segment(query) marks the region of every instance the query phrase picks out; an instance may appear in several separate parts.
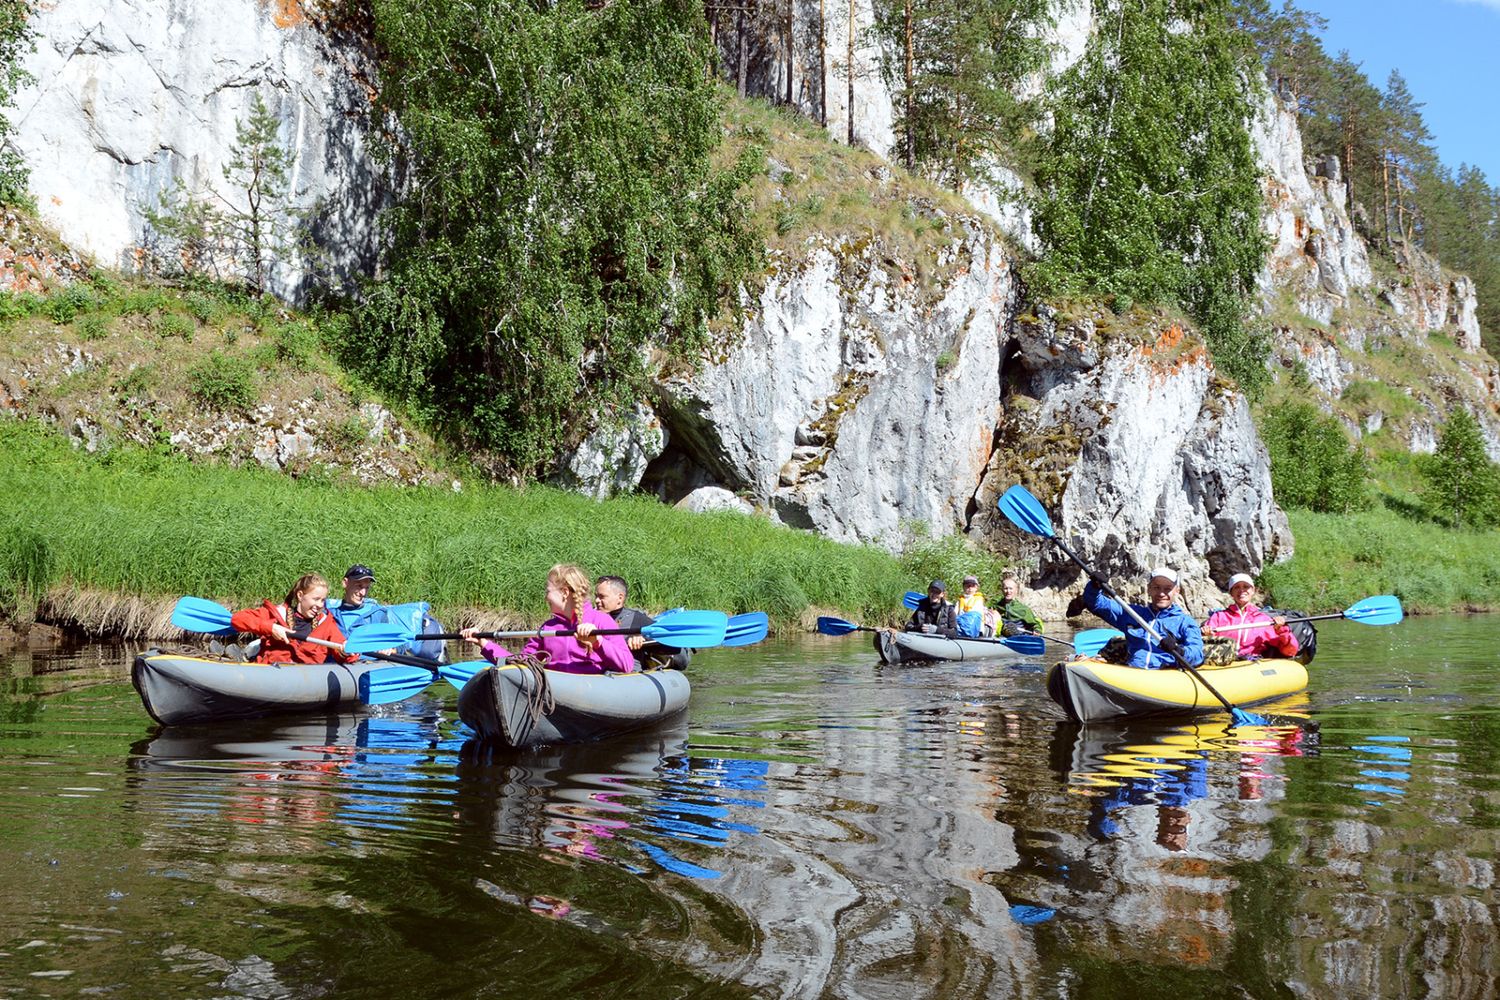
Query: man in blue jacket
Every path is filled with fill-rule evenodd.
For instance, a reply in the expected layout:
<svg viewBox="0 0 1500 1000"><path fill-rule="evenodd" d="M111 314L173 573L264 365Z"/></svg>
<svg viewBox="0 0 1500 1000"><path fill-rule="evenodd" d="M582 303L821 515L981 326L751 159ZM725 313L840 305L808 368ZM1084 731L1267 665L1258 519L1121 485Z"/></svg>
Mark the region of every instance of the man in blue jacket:
<svg viewBox="0 0 1500 1000"><path fill-rule="evenodd" d="M1161 566L1152 571L1148 584L1148 603L1129 605L1160 637L1160 642L1153 640L1123 605L1106 594L1101 580L1092 576L1083 593L1083 601L1100 619L1125 632L1129 665L1149 669L1177 667L1180 660L1193 667L1201 665L1204 655L1201 631L1194 619L1174 603L1178 592L1178 576L1171 568Z"/></svg>

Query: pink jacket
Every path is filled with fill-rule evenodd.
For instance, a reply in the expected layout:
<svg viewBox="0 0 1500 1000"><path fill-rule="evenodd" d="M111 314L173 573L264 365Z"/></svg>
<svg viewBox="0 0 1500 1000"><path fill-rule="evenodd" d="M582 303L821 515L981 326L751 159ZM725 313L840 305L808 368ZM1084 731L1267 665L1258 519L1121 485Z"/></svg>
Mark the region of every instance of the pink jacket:
<svg viewBox="0 0 1500 1000"><path fill-rule="evenodd" d="M636 672L638 666L623 635L599 635L597 648L590 650L571 635L562 636L533 637L528 639L520 652L524 655L546 655L548 669L574 673ZM614 629L619 627L612 617L585 602L580 615L580 619L602 629ZM493 640L486 640L479 646L485 659L500 665L511 654ZM539 630L572 629L575 623L555 614L542 624Z"/></svg>
<svg viewBox="0 0 1500 1000"><path fill-rule="evenodd" d="M1227 626L1254 623L1263 623L1260 627L1225 633L1237 639L1239 657L1275 655L1293 656L1299 651L1299 644L1295 636L1287 626L1274 627L1271 617L1254 605L1247 605L1242 613L1235 607L1213 612L1205 623L1210 630L1220 629Z"/></svg>

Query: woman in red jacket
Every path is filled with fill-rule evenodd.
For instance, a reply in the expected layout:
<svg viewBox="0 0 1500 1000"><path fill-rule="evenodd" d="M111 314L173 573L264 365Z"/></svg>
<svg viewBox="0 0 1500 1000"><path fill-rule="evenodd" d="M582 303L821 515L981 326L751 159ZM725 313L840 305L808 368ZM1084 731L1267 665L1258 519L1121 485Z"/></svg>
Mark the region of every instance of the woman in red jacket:
<svg viewBox="0 0 1500 1000"><path fill-rule="evenodd" d="M239 611L231 616L231 625L237 630L259 636L262 640L259 663L323 663L332 660L345 663L354 662L359 656L343 653L344 635L333 617L324 612L324 603L328 590L327 582L319 574L306 574L297 581L280 605L265 600L261 607ZM309 638L320 639L339 645L336 649L300 640Z"/></svg>

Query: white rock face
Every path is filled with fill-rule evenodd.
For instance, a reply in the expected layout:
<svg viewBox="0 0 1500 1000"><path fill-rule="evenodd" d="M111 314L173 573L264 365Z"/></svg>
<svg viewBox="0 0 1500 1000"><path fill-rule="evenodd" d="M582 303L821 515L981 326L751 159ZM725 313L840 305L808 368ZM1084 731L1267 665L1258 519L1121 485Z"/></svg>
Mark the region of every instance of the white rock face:
<svg viewBox="0 0 1500 1000"><path fill-rule="evenodd" d="M693 442L694 458L729 485L746 488L757 503L773 506L784 521L841 539L899 547L912 527L919 524L940 537L964 526L967 503L988 459L999 414L999 350L1013 295L1010 262L992 235L975 227L954 244L951 279L932 300L920 294L908 275L886 269L873 244L858 250L827 242L811 246L803 263L783 263L761 293L741 338L723 362L711 365L689 382L674 383L671 425L675 437Z"/></svg>
<svg viewBox="0 0 1500 1000"><path fill-rule="evenodd" d="M267 4L253 0L225 0L212 4L171 3L164 0L119 0L106 4L61 0L36 6L33 23L40 41L26 65L37 81L17 95L16 142L31 171L31 187L41 214L66 240L92 254L102 264L132 271L147 235L143 209L159 209L158 197L180 179L199 194L212 191L234 198L222 174L236 140L236 120L247 121L257 92L282 122L282 142L296 154L290 180L295 205L307 208L322 200L316 231L337 272L350 274L370 255L374 216L384 199L361 143L359 126L369 104L357 53L330 45L295 4ZM296 298L306 276L300 263L274 273L271 288L285 297Z"/></svg>
<svg viewBox="0 0 1500 1000"><path fill-rule="evenodd" d="M1369 287L1375 281L1365 246L1349 218L1344 188L1338 179L1336 159L1332 162L1331 176L1309 177L1304 164L1304 151L1295 112L1269 93L1251 124L1251 141L1264 173L1265 192L1263 226L1274 241L1258 281L1263 296L1272 300L1289 288L1300 311L1323 324L1331 321L1334 309L1347 304L1353 291Z"/></svg>
<svg viewBox="0 0 1500 1000"><path fill-rule="evenodd" d="M666 433L650 407L638 403L621 421L598 429L570 456L559 478L561 485L600 500L631 490L640 482L648 464L661 453L666 444Z"/></svg>

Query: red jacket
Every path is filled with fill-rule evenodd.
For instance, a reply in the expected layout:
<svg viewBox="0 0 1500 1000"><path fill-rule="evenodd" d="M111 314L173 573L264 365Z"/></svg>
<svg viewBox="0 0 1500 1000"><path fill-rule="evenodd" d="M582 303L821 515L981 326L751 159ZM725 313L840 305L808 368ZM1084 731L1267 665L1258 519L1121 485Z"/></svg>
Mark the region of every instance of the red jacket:
<svg viewBox="0 0 1500 1000"><path fill-rule="evenodd" d="M318 664L333 660L344 663L351 663L358 659L358 655L341 654L336 650L312 643L295 640L284 642L274 637L271 628L274 623L288 628L286 605L265 600L261 607L235 612L231 618L231 626L237 630L259 636L262 640L259 663L297 663ZM315 621L309 637L342 644L346 639L334 618L322 612Z"/></svg>

